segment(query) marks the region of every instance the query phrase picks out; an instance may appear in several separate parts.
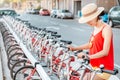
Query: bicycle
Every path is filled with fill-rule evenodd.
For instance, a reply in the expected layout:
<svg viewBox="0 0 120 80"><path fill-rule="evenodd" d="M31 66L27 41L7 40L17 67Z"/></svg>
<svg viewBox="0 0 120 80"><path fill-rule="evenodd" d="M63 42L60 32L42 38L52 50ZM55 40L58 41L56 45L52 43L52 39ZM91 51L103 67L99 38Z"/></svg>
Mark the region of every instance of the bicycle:
<svg viewBox="0 0 120 80"><path fill-rule="evenodd" d="M15 74L13 80L42 80L39 76L37 72L36 73L36 68L35 68L32 66L23 66L25 67L21 67Z"/></svg>
<svg viewBox="0 0 120 80"><path fill-rule="evenodd" d="M100 65L100 67L96 69L92 69L94 68L88 63L90 62L88 58L85 58L85 56L81 57L84 59L77 61L79 62L74 63L75 66L72 66L70 73L69 73L71 77L70 76L70 80L84 80L84 77L86 73L86 71L93 74L92 75L88 80L94 80L95 75L99 73L104 73L102 72L107 73L112 75L112 76L113 77L111 77L107 80L119 80L116 76L113 76L114 75L115 75L119 72L118 71L117 69L113 70L108 70L104 69L104 66L102 65ZM76 65L80 65L78 66L76 68Z"/></svg>

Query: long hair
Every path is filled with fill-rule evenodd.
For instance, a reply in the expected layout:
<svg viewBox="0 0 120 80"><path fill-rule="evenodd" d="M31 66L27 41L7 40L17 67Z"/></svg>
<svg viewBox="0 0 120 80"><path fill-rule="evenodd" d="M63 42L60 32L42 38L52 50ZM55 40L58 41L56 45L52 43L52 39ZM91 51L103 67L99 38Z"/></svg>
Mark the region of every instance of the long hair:
<svg viewBox="0 0 120 80"><path fill-rule="evenodd" d="M101 15L102 16L107 13L104 11L103 11L98 15L98 19L96 20L100 20L101 19Z"/></svg>

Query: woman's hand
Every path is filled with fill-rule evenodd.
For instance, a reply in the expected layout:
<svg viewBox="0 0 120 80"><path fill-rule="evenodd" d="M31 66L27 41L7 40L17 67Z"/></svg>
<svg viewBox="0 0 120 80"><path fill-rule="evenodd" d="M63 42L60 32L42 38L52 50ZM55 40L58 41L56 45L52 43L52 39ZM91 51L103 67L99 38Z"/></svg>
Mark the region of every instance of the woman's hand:
<svg viewBox="0 0 120 80"><path fill-rule="evenodd" d="M78 57L79 58L83 58L81 57L86 56L86 54L82 52L81 52L77 55Z"/></svg>
<svg viewBox="0 0 120 80"><path fill-rule="evenodd" d="M69 47L68 45L69 50L71 51L75 51L75 48L74 47L70 45Z"/></svg>
<svg viewBox="0 0 120 80"><path fill-rule="evenodd" d="M77 55L79 57L77 58L89 59L90 59L90 56L87 54L82 52Z"/></svg>

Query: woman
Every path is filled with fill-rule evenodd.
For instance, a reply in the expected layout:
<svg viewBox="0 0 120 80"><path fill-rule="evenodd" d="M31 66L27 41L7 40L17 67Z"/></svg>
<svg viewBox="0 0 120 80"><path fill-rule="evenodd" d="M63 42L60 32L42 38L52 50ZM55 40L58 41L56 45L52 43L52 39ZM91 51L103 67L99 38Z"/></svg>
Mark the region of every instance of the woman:
<svg viewBox="0 0 120 80"><path fill-rule="evenodd" d="M94 28L93 32L90 38L89 42L83 45L77 46L79 47L74 47L70 46L70 50L74 51L76 50L80 50L89 49L89 55L87 55L88 56L90 60L90 64L95 68L100 66L102 64L104 65L105 69L112 70L114 69L114 58L113 41L113 36L111 27L107 24L105 23L101 20L100 19L100 15L104 10L104 8L102 7L97 7L97 5L93 3L91 3L82 8L82 16L79 20L80 23L86 23ZM102 74L96 75L94 79L95 80L107 80L110 76L110 74L104 73ZM77 55L80 59L83 55L87 56L85 55L87 54L81 53ZM85 76L84 80L87 80Z"/></svg>

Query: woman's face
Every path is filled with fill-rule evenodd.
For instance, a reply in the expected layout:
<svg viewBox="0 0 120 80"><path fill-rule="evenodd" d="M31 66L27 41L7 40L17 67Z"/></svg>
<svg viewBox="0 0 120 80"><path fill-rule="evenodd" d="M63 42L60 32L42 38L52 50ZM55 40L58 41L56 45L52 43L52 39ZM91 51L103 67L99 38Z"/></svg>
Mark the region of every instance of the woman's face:
<svg viewBox="0 0 120 80"><path fill-rule="evenodd" d="M96 26L97 24L97 20L99 19L95 18L94 19L86 23L91 26Z"/></svg>

